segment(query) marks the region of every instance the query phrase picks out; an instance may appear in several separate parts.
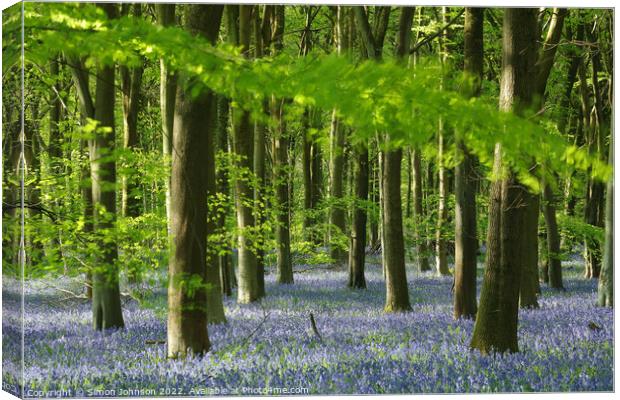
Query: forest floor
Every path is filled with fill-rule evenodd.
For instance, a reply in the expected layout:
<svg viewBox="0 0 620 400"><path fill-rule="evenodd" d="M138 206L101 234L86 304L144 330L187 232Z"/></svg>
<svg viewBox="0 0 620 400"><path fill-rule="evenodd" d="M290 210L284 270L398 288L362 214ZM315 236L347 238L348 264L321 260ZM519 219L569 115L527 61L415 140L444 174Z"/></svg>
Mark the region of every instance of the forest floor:
<svg viewBox="0 0 620 400"><path fill-rule="evenodd" d="M267 276L267 297L259 304L238 306L234 298L224 299L228 324L208 326L212 349L205 357L191 357L185 360L167 360L164 343L148 344L166 338L165 289L152 290L148 303L140 305L130 298L124 303L125 330L103 333L92 331L90 305L84 300L62 300L67 294L50 287L50 281L31 281L26 290L25 345L26 392L69 389L76 395L148 395L263 394L408 393L562 391L613 391L613 310L595 307L596 281L581 280L581 266L570 262L564 268L566 292L555 292L543 287L539 310L520 310L519 333L520 353L486 358L468 349L474 322L452 320L451 286L453 278L408 272L412 312L388 315L383 313L384 287L380 265L367 265L368 290L346 289L346 271L297 269L305 271L295 274L295 285L276 285L273 274ZM10 333L16 334L17 317L5 311L3 322L5 371L13 369L9 358L17 355L19 345ZM18 305L19 287L4 278L3 295L5 308ZM74 281L65 278L52 282L53 286L79 288ZM320 338L312 331L309 313L314 315Z"/></svg>

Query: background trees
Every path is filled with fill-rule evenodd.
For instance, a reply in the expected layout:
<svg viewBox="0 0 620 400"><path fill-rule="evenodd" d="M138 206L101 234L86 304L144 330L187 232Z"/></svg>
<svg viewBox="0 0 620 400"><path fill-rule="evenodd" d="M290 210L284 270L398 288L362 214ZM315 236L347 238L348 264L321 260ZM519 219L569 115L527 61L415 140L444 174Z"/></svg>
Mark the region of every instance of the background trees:
<svg viewBox="0 0 620 400"><path fill-rule="evenodd" d="M264 282L294 283L297 270L349 267L348 287L366 288L365 266L381 259L386 289L385 312L410 310L409 287L434 263L440 274L454 274L454 317L477 317L472 345L483 351L516 351L518 305L536 307L541 286L562 287L562 260L584 248L587 278L596 278L601 257L600 304L609 306L612 291L611 204L613 185L604 186L611 154L611 23L609 10L515 9L353 7L241 5L214 6L141 4L128 7L111 4L98 8L63 5L31 5L35 21L51 21L50 6L63 15L82 15L88 28L75 28L63 23L52 33L31 25L33 86L48 105L29 102L24 136L20 138L13 109L5 109L5 210L11 219L20 196L13 178L18 170L17 143L27 140L28 190L31 277L66 273L92 287L94 328L123 327L121 299L135 296L143 288L135 277L145 275L146 284L168 285L169 356L209 350L207 323L226 321L221 295L236 293L238 303L253 303L270 294ZM5 229L3 260L16 264L16 232ZM476 307L477 262L486 261L479 311ZM565 193L566 205L559 206L559 193Z"/></svg>

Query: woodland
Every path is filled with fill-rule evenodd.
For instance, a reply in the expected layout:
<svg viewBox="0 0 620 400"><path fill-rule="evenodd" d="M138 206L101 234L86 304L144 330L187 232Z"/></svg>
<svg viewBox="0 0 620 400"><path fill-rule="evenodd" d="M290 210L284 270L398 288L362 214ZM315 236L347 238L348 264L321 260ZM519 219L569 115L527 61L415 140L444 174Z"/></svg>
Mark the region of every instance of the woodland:
<svg viewBox="0 0 620 400"><path fill-rule="evenodd" d="M613 9L234 4L94 3L22 2L2 12L2 210L3 390L26 397L145 396L612 391L614 382L613 239Z"/></svg>

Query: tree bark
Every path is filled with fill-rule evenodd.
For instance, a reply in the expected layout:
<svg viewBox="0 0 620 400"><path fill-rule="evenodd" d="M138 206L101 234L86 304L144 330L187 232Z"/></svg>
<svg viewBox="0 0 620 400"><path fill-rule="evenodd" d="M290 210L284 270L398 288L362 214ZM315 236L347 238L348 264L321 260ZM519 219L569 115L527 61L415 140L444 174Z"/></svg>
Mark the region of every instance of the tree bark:
<svg viewBox="0 0 620 400"><path fill-rule="evenodd" d="M172 154L172 143L174 119L174 108L176 96L176 90L177 80L176 73L170 70L166 62L162 58L160 61L160 108L162 119L162 143L163 155L165 160L171 160ZM175 4L165 4L157 3L156 7L158 23L164 26L170 26L175 24ZM166 180L166 213L168 224L171 219L171 213L170 180ZM168 225L169 234L171 229Z"/></svg>
<svg viewBox="0 0 620 400"><path fill-rule="evenodd" d="M138 117L141 85L144 68L141 64L140 66L129 68L125 66L120 66L122 94L123 118L123 147L132 153L137 150L139 146L138 125ZM140 213L140 199L136 194L139 190L139 185L134 174L122 177L121 209L122 216L133 217L137 217ZM131 6L132 10L131 14L136 17L142 16L141 4L137 3L129 6ZM130 168L134 162L130 160L129 164Z"/></svg>
<svg viewBox="0 0 620 400"><path fill-rule="evenodd" d="M383 170L383 180L384 190L383 209L384 223L383 227L384 243L383 251L385 264L386 282L386 295L385 312L407 311L411 309L406 275L404 243L402 220L401 175L402 148L392 148L389 133L386 137L387 150L385 152ZM411 29L415 7L402 7L397 35L395 57L403 63L409 50Z"/></svg>
<svg viewBox="0 0 620 400"><path fill-rule="evenodd" d="M197 354L207 352L210 347L207 328L208 311L215 310L215 304L206 302L220 295L218 288L212 286L218 279L215 257L208 253L208 234L212 227L212 222L208 222L208 195L215 190L215 174L213 150L216 119L214 94L202 86L198 97L192 96L191 89L200 83L188 77L180 76L177 91L174 118L171 184L171 219L170 223L174 250L170 257L169 266L168 309L168 357L183 357L189 352ZM212 43L216 41L224 6L216 5L193 5L186 5L184 26L191 33L203 36Z"/></svg>
<svg viewBox="0 0 620 400"><path fill-rule="evenodd" d="M454 318L474 318L477 312L476 291L477 253L478 247L476 213L476 182L474 166L475 159L467 150L463 142L457 141L457 150L463 158L461 162L455 166L455 267L454 290ZM484 9L467 7L465 13L464 42L464 70L466 79L470 80L464 94L468 97L479 96L483 77L484 48L483 35Z"/></svg>
<svg viewBox="0 0 620 400"><path fill-rule="evenodd" d="M115 91L114 82L115 71L113 66L98 67L96 79L96 92L94 106L94 119L98 122L98 126L101 130L89 142L92 188L92 196L94 212L94 231L104 235L110 235L115 223L116 211L116 168L115 161L108 157L113 150L115 141L114 127L115 123L114 114ZM95 330L125 327L121 308L117 261L118 257L117 244L113 241L102 241L99 245L101 257L101 264L92 271L92 299L93 325ZM115 4L100 5L110 18L114 18L117 12Z"/></svg>
<svg viewBox="0 0 620 400"><path fill-rule="evenodd" d="M349 281L348 286L352 288L366 289L366 282L364 273L365 269L366 233L367 214L363 208L356 205L353 210L352 230L349 254ZM369 175L368 164L368 148L362 145L356 147L355 152L356 158L354 175L355 177L355 195L356 201L366 201L368 198L368 179Z"/></svg>
<svg viewBox="0 0 620 400"><path fill-rule="evenodd" d="M257 279L257 257L251 241L251 229L255 227L255 217L250 203L254 195L252 185L246 179L239 179L235 180L236 198L237 224L239 229L238 244L239 255L238 260L238 303L252 303L260 298L260 294ZM254 145L254 131L250 119L250 115L248 111L233 109L234 133L234 151L238 157L237 168L247 171L253 171ZM239 5L239 37L243 52L247 55L250 47L252 5Z"/></svg>
<svg viewBox="0 0 620 400"><path fill-rule="evenodd" d="M229 100L221 95L217 95L217 116L218 122L216 135L217 139L216 149L224 154L228 152L228 136L229 114ZM227 296L232 296L232 284L234 273L232 269L231 254L223 254L219 256L219 264L220 284L223 294ZM217 190L225 199L230 197L229 177L225 168L218 168L216 176ZM218 216L217 228L220 233L224 234L226 227L226 214L230 209L226 208Z"/></svg>
<svg viewBox="0 0 620 400"><path fill-rule="evenodd" d="M273 165L274 181L277 203L277 216L276 239L278 244L277 253L277 282L281 284L293 283L293 274L290 250L290 223L289 219L290 207L288 185L288 152L289 142L283 117L284 107L283 101L276 101L275 98L272 102L272 112L275 122L275 129L273 143L273 157L274 161Z"/></svg>
<svg viewBox="0 0 620 400"><path fill-rule="evenodd" d="M614 244L613 241L613 216L614 212L613 208L614 190L614 179L613 176L608 180L607 187L607 192L605 208L605 238L601 271L599 278L598 291L598 305L602 307L614 307L613 279L614 270L613 259ZM608 163L612 166L614 161L613 150L613 135L609 145L609 158Z"/></svg>
<svg viewBox="0 0 620 400"><path fill-rule="evenodd" d="M415 227L415 231L414 233L416 245L416 258L418 266L418 270L422 272L428 271L431 269L428 258L428 249L426 237L426 230L420 226L424 218L423 196L422 183L422 170L421 159L419 150L413 150L412 158L413 186L413 204Z"/></svg>
<svg viewBox="0 0 620 400"><path fill-rule="evenodd" d="M487 261L471 346L485 354L492 352L518 352L517 334L519 302L519 289L522 271L526 262L523 252L527 247L523 237L529 234L524 224L531 198L525 187L518 183L511 171L505 171L502 160L501 145L496 144L493 176L503 178L492 183L489 203L489 222L487 242ZM502 75L500 89L500 109L520 114L531 104L534 87L530 78L534 71L535 60L536 22L537 9L517 8L508 8L504 10Z"/></svg>

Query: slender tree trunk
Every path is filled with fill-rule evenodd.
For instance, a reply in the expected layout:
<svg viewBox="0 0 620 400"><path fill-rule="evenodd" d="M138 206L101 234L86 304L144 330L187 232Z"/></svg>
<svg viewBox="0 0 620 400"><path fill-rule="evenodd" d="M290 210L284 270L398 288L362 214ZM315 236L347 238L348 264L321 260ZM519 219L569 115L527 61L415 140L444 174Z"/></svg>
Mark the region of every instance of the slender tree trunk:
<svg viewBox="0 0 620 400"><path fill-rule="evenodd" d="M278 244L277 253L277 280L279 284L289 283L293 283L293 274L290 250L290 232L289 209L290 205L287 179L288 175L288 152L289 142L283 117L284 107L283 102L274 100L272 106L272 115L274 116L276 127L274 134L273 149L274 169L274 182L277 201L277 216L276 239Z"/></svg>
<svg viewBox="0 0 620 400"><path fill-rule="evenodd" d="M412 158L413 188L413 204L415 227L416 258L419 271L428 271L431 269L428 258L428 247L427 245L425 229L420 226L424 218L423 196L422 185L422 170L420 154L420 150L413 150Z"/></svg>
<svg viewBox="0 0 620 400"><path fill-rule="evenodd" d="M521 308L538 308L539 306L537 297L540 292L539 276L538 271L538 219L540 212L540 195L528 193L522 197L524 200L524 217L521 222L523 231L522 236L520 237L522 249L520 253L523 262L521 275L519 303Z"/></svg>
<svg viewBox="0 0 620 400"><path fill-rule="evenodd" d="M172 72L165 61L161 58L160 63L160 107L162 119L162 146L164 159L171 160L172 154L172 143L174 119L174 108L176 96L176 85L177 80L176 73ZM175 4L163 4L159 3L155 5L157 13L158 23L164 26L171 26L175 24ZM170 225L171 217L171 213L170 180L166 181L166 219ZM172 229L168 225L168 232Z"/></svg>
<svg viewBox="0 0 620 400"><path fill-rule="evenodd" d="M549 287L557 289L563 289L562 272L559 229L557 225L555 204L553 193L549 185L545 183L543 191L543 212L547 229L547 251L548 277Z"/></svg>
<svg viewBox="0 0 620 400"><path fill-rule="evenodd" d="M200 84L189 77L181 76L177 90L174 118L171 187L171 230L173 241L173 250L169 263L168 312L168 356L173 358L185 356L188 352L203 353L209 351L210 345L207 328L208 313L218 313L221 306L221 295L218 287L213 285L217 283L219 275L214 255L208 250L208 234L213 228L213 222L208 221L209 206L208 195L215 192L214 140L216 121L215 95L200 85L201 93L193 97L190 88ZM220 5L193 5L185 5L185 28L191 32L203 36L213 44L216 40L224 7ZM220 315L214 314L212 318L219 321ZM219 295L219 305L213 303Z"/></svg>
<svg viewBox="0 0 620 400"><path fill-rule="evenodd" d="M467 150L463 142L457 141L457 150L463 157L462 161L455 166L455 263L454 298L454 318L474 318L477 312L476 291L477 253L478 247L476 213L476 182L474 166L475 159ZM465 71L466 77L470 80L464 94L468 97L479 96L483 77L484 48L483 33L484 9L467 7L465 12L464 45Z"/></svg>
<svg viewBox="0 0 620 400"><path fill-rule="evenodd" d="M447 245L446 241L443 237L443 230L447 222L448 212L446 204L447 190L447 171L443 164L444 150L444 145L443 122L440 118L439 122L438 145L438 154L437 158L438 166L438 191L439 197L437 215L437 225L435 231L435 263L436 271L439 276L445 276L450 274L447 257Z"/></svg>
<svg viewBox="0 0 620 400"><path fill-rule="evenodd" d="M235 183L236 195L237 224L240 231L238 239L239 254L238 259L238 303L250 303L258 300L260 296L257 278L257 261L256 254L252 247L250 230L255 226L255 219L252 208L248 203L254 196L252 185L247 180L237 179ZM248 171L253 171L254 133L249 112L233 108L234 134L234 150L238 158L237 168ZM251 15L253 6L247 5L239 5L239 38L243 51L247 53L250 46L251 26Z"/></svg>
<svg viewBox="0 0 620 400"><path fill-rule="evenodd" d="M218 97L212 93L207 93L208 101L202 111L207 123L203 123L203 130L207 140L207 145L203 155L206 168L207 210L206 228L207 232L206 271L206 280L207 286L206 291L207 317L208 323L216 324L225 323L226 319L223 305L218 246L213 237L218 234L217 205L217 196L218 188L216 178L216 164L215 160L218 130ZM215 10L221 15L217 22L221 21L222 10Z"/></svg>
<svg viewBox="0 0 620 400"><path fill-rule="evenodd" d="M471 345L485 354L492 352L518 352L517 334L519 302L519 289L523 267L527 261L523 259L525 247L524 236L528 234L524 222L528 215L531 199L525 187L518 183L511 171L505 171L502 160L501 145L496 144L493 176L508 176L492 183L489 203L489 221L487 243L487 262ZM500 109L504 111L512 111L519 114L531 103L533 91L530 77L534 71L535 62L536 24L537 9L517 8L508 8L504 10L502 75L500 89Z"/></svg>
<svg viewBox="0 0 620 400"><path fill-rule="evenodd" d="M228 153L228 135L229 113L229 100L221 95L217 95L217 113L218 123L216 135L217 137L217 150L223 153ZM232 281L234 273L232 270L231 254L224 254L219 256L219 263L220 285L223 293L227 296L232 296ZM226 199L230 197L229 178L227 172L224 168L219 168L216 175L217 191L222 194ZM219 214L218 218L217 229L223 234L226 228L226 212L224 211Z"/></svg>
<svg viewBox="0 0 620 400"><path fill-rule="evenodd" d="M560 254L560 240L552 189L547 183L543 183L543 198L542 207L545 220L547 235L546 241L547 247L547 266L548 274L544 274L549 277L550 288L563 289ZM564 20L568 12L568 9L554 8L552 17L545 41L542 47L541 53L537 62L535 97L534 101L539 102L541 107L544 106L545 92L548 79L554 60L561 34ZM569 101L573 83L571 81L568 93ZM575 69L572 80L574 80Z"/></svg>
<svg viewBox="0 0 620 400"><path fill-rule="evenodd" d="M267 200L265 195L266 181L266 157L267 127L262 123L258 121L254 124L254 154L253 167L256 180L256 185L254 188L254 200L256 209L261 210L266 206ZM259 58L263 57L265 50L265 46L269 46L269 42L264 38L261 30L262 26L262 22L259 11L259 6L257 5L254 11L253 23L255 43L255 57ZM256 268L257 274L258 296L265 297L265 251L262 247L256 249L256 255L257 263ZM257 223L263 225L266 221L266 214L261 212L257 215L258 220ZM263 113L268 114L268 105L266 100L263 104ZM269 32L269 39L271 36L271 32Z"/></svg>
<svg viewBox="0 0 620 400"><path fill-rule="evenodd" d="M341 127L338 119L336 110L333 110L330 135L330 170L331 174L330 187L330 192L331 202L329 224L330 222L330 257L334 263L338 264L342 263L345 255L344 251L336 242L338 237L344 233L345 229L345 211L342 203L343 199L343 181L344 159L343 155L345 139L345 130Z"/></svg>
<svg viewBox="0 0 620 400"><path fill-rule="evenodd" d="M123 147L133 153L139 147L138 124L138 117L141 85L144 67L141 65L136 67L130 68L123 66L120 67L121 78L123 114ZM121 211L123 216L136 217L140 214L140 206L141 200L135 195L139 192L140 187L136 179L135 173L128 176L123 176L122 180ZM140 3L131 5L133 16L138 17L142 15ZM132 159L129 163L130 169L134 162Z"/></svg>
<svg viewBox="0 0 620 400"><path fill-rule="evenodd" d="M614 212L613 208L614 190L614 178L613 176L608 180L607 187L607 192L605 210L605 238L601 271L599 278L598 293L598 305L602 307L614 307L613 278L614 271L613 258L614 245L613 242L613 217ZM613 165L614 160L613 151L613 135L609 144L609 164Z"/></svg>

